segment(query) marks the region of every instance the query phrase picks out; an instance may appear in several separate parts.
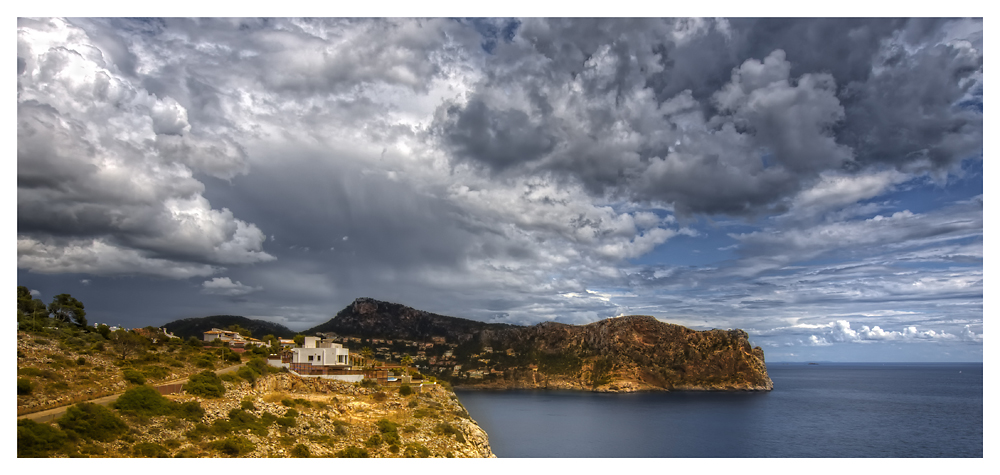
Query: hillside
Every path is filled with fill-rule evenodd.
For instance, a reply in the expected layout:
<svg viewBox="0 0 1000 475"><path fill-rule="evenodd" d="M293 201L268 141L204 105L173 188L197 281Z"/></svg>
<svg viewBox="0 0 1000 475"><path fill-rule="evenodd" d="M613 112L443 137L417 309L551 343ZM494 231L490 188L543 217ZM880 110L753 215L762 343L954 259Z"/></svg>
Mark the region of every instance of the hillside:
<svg viewBox="0 0 1000 475"><path fill-rule="evenodd" d="M280 338L291 338L295 336L296 332L280 324L233 315L216 315L205 317L180 319L164 324L163 328L177 336L185 339L192 336L203 338L203 332L216 328L226 328L235 324L251 331L253 337L258 338L270 334Z"/></svg>
<svg viewBox="0 0 1000 475"><path fill-rule="evenodd" d="M380 301L369 298L358 298L351 304L336 314L331 320L303 332L308 335L320 332L332 332L343 335L361 335L392 339L424 340L436 336L443 336L453 341L466 340L479 332L486 330L500 330L518 328L508 324L492 324L454 317L440 315L415 309L399 304Z"/></svg>
<svg viewBox="0 0 1000 475"><path fill-rule="evenodd" d="M770 390L773 386L764 364L764 353L760 347L751 347L747 333L741 330L719 330L697 331L678 325L665 323L649 316L629 316L608 319L586 325L569 325L551 322L530 326L491 324L419 311L402 305L362 298L358 299L327 322L308 331L334 332L343 337L358 337L363 343L391 345L380 349L385 355L411 354L420 370L465 387L516 388L555 388L606 391L669 390ZM439 345L416 352L411 348L436 336L445 337L447 346Z"/></svg>

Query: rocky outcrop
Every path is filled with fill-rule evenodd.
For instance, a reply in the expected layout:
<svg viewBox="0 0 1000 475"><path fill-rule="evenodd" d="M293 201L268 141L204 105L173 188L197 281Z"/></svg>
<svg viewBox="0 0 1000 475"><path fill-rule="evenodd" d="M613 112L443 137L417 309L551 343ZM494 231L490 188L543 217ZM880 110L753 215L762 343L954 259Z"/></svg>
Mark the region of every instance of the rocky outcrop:
<svg viewBox="0 0 1000 475"><path fill-rule="evenodd" d="M697 331L678 325L662 322L651 316L627 316L608 319L586 325L570 325L548 322L528 327L503 324L492 324L428 313L397 304L363 298L358 299L327 322L309 331L324 331L365 338L381 338L426 341L435 336L444 336L450 342L512 351L518 358L502 367L502 374L483 380L462 380L459 387L494 388L540 388L624 392L647 390L770 390L774 386L766 371L763 349L750 345L747 333L742 330L719 330Z"/></svg>

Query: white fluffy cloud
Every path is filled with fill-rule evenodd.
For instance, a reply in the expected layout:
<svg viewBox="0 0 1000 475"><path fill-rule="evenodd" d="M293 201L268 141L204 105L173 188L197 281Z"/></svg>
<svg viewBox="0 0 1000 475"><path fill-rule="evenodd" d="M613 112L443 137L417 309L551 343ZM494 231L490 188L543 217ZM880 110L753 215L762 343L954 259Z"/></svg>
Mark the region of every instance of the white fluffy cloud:
<svg viewBox="0 0 1000 475"><path fill-rule="evenodd" d="M245 295L263 290L260 286L255 287L245 285L238 281L234 282L228 277L218 277L202 283L202 293L229 296L238 296Z"/></svg>
<svg viewBox="0 0 1000 475"><path fill-rule="evenodd" d="M844 320L838 320L829 324L830 330L827 335L834 341L841 342L905 341L960 340L973 341L982 341L982 334L977 334L971 330L969 325L965 326L962 335L956 335L941 331L929 330L918 330L916 326L912 325L905 327L901 331L885 330L878 325L871 326L863 325L857 330L851 328L851 322ZM810 344L822 346L831 344L824 337L810 335Z"/></svg>
<svg viewBox="0 0 1000 475"><path fill-rule="evenodd" d="M239 220L228 209L216 210L202 195L205 186L193 176L196 171L227 179L245 171L245 153L224 134L213 134L211 138L199 136L189 122L186 109L171 97L157 97L121 74L83 30L61 20L18 20L18 57L24 62L18 78L18 267L37 272L73 272L97 274L148 274L181 278L212 273L216 266L262 262L275 259L261 248L265 236L255 224Z"/></svg>

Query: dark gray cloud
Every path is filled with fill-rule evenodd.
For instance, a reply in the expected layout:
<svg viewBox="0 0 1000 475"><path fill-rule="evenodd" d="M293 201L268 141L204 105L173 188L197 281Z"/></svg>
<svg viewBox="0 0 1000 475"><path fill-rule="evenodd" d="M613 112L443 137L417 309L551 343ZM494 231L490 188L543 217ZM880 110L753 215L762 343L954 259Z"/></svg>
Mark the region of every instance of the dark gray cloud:
<svg viewBox="0 0 1000 475"><path fill-rule="evenodd" d="M488 321L584 323L624 313L648 314L698 328L744 327L769 347L832 350L859 340L832 326L843 320L864 340L982 346L982 19L972 19L100 19L18 20L18 281L44 294L77 293L99 314L148 324L213 313L243 314L304 328L320 323L359 295L391 300L426 310Z"/></svg>

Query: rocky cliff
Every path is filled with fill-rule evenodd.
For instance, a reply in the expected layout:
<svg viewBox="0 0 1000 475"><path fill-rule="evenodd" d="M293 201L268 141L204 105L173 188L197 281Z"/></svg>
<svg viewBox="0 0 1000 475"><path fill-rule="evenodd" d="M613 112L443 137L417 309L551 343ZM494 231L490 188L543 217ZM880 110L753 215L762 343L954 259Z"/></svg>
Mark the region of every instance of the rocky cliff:
<svg viewBox="0 0 1000 475"><path fill-rule="evenodd" d="M456 350L459 364L468 363L484 372L486 377L452 380L459 387L579 389L601 391L678 390L771 390L773 384L767 373L762 348L750 346L747 333L742 330L719 330L697 331L681 326L662 322L650 316L629 316L612 318L585 325L571 325L549 322L527 327L503 324L491 324L424 312L400 305L369 299L358 299L327 322L311 330L333 332L347 336L425 341L434 336L443 336L460 346ZM496 352L488 355L479 351L488 347ZM479 363L488 358L489 364Z"/></svg>

